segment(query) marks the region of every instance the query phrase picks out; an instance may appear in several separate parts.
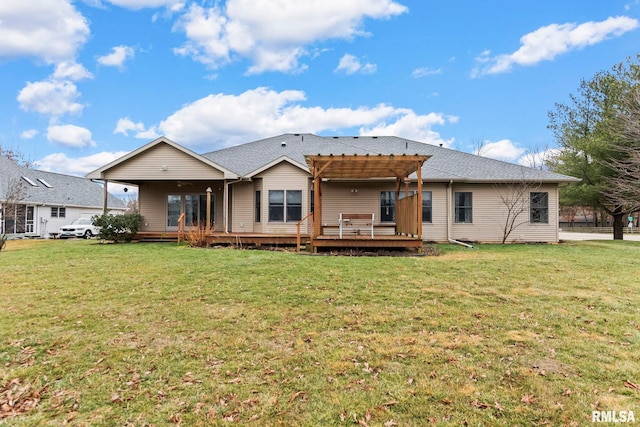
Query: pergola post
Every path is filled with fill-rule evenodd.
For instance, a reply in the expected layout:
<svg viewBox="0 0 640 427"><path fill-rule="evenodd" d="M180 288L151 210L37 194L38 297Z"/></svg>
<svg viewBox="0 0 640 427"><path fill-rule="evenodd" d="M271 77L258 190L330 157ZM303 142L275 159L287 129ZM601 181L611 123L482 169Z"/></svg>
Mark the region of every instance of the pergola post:
<svg viewBox="0 0 640 427"><path fill-rule="evenodd" d="M313 234L315 238L321 234L322 220L322 208L321 185L321 179L318 166L316 162L313 163L314 177L313 179L314 197L313 228L314 228Z"/></svg>

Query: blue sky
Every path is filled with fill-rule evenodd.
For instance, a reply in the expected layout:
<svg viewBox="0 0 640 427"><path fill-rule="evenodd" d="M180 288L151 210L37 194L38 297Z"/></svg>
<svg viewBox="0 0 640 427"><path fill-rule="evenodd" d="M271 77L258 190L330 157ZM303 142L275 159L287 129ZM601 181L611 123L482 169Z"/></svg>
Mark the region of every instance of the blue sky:
<svg viewBox="0 0 640 427"><path fill-rule="evenodd" d="M557 102L566 102L582 80L637 54L640 43L640 0L485 1L373 0L83 0L1 0L0 11L0 146L18 149L40 169L81 176L163 135L199 153L288 132L310 132L322 135L395 135L473 153L482 144L481 155L513 162L525 162L529 154L551 149L556 144L547 128L547 114Z"/></svg>

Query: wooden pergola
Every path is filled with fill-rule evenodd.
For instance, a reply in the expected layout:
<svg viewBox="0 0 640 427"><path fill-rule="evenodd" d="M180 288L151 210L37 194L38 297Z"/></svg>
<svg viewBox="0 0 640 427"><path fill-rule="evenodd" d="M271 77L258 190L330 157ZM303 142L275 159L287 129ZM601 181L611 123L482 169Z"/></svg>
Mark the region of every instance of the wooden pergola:
<svg viewBox="0 0 640 427"><path fill-rule="evenodd" d="M339 179L364 179L395 178L396 184L396 227L395 234L414 236L421 240L422 232L422 178L421 171L423 163L432 156L424 155L409 155L405 154L395 155L319 155L304 156L313 176L314 199L313 230L311 234L311 246L314 247L314 239L322 235L322 180ZM417 193L399 200L399 195L403 182L405 186L405 194L409 194L409 176L415 172L417 176Z"/></svg>

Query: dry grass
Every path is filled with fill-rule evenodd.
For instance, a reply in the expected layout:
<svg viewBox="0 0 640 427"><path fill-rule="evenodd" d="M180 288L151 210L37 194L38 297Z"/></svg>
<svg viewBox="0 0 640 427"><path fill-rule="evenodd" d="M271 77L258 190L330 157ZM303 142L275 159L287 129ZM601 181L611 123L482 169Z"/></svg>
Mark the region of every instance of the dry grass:
<svg viewBox="0 0 640 427"><path fill-rule="evenodd" d="M640 304L637 299L640 248L637 244L597 242L539 246L482 246L475 251L443 244L438 257L312 257L283 252L196 249L168 244L101 245L93 241L12 242L0 256L3 297L0 301L0 413L13 425L57 425L67 422L78 425L222 425L253 422L257 425L533 425L590 425L592 410L635 410L639 418ZM14 414L2 399L9 392L20 394Z"/></svg>

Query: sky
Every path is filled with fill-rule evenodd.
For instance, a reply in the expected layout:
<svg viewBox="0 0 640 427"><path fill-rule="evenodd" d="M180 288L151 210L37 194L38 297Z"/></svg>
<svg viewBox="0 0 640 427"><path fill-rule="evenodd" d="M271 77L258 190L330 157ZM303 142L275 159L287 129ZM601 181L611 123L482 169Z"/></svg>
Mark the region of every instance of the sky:
<svg viewBox="0 0 640 427"><path fill-rule="evenodd" d="M0 147L18 150L39 169L82 176L163 135L195 152L202 153L284 133L314 133L320 135L393 135L477 154L523 165L535 154L554 148L557 144L548 128L548 112L577 92L580 82L640 52L640 0L538 0L530 3L505 0L177 0L0 0Z"/></svg>

